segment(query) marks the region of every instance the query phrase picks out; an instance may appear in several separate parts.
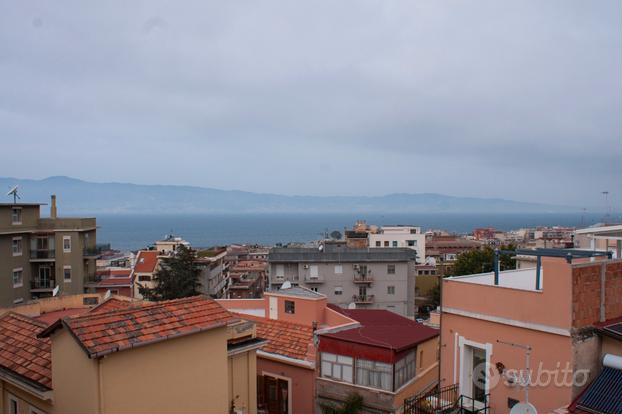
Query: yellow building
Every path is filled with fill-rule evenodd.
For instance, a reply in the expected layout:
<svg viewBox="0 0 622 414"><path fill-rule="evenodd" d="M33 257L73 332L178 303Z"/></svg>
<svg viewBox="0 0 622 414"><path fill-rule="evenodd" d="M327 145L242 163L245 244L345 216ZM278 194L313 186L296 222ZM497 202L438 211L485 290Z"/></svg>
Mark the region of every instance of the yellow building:
<svg viewBox="0 0 622 414"><path fill-rule="evenodd" d="M209 298L201 296L157 303L133 302L112 299L79 315L59 319L50 325L12 311L0 317L0 413L15 414L61 413L66 414L176 413L188 412L221 413L237 412L247 414L256 414L256 351L264 342L255 337L254 324L241 320Z"/></svg>

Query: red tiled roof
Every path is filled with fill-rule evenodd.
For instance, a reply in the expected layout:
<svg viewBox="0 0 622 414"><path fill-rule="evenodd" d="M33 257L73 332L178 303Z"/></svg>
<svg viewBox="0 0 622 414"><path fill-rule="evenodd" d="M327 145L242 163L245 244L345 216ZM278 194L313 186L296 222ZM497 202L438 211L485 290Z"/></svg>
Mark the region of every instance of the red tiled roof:
<svg viewBox="0 0 622 414"><path fill-rule="evenodd" d="M300 360L309 360L314 352L313 349L313 330L311 326L302 325L289 322L274 320L243 314L237 314L242 318L249 321L255 322L257 337L270 341L262 347L262 351L287 357Z"/></svg>
<svg viewBox="0 0 622 414"><path fill-rule="evenodd" d="M62 318L69 316L79 315L85 313L90 310L87 308L73 308L69 309L66 309L44 313L43 313L33 319L43 322L46 326L51 324Z"/></svg>
<svg viewBox="0 0 622 414"><path fill-rule="evenodd" d="M134 268L134 272L141 273L150 273L154 272L158 261L158 251L139 251Z"/></svg>
<svg viewBox="0 0 622 414"><path fill-rule="evenodd" d="M49 338L40 339L36 336L46 328L47 324L13 312L9 312L0 318L0 366L12 372L21 378L37 386L48 390L52 389L51 366L51 344Z"/></svg>
<svg viewBox="0 0 622 414"><path fill-rule="evenodd" d="M320 335L341 340L391 349L395 351L399 351L426 341L439 335L439 330L431 328L390 311L377 309L344 309L330 304L329 307L359 322L362 326L333 333L325 333Z"/></svg>
<svg viewBox="0 0 622 414"><path fill-rule="evenodd" d="M141 306L141 302L134 302L127 300L121 300L113 297L108 299L96 306L90 309L88 313L104 313L108 312L122 309L126 309L133 306Z"/></svg>
<svg viewBox="0 0 622 414"><path fill-rule="evenodd" d="M91 358L100 357L110 353L148 344L159 341L200 332L226 325L237 320L233 315L212 299L201 296L161 302L103 313L97 312L73 318L66 318L62 320L62 325L68 328ZM56 323L44 331L41 335L46 336L61 326Z"/></svg>

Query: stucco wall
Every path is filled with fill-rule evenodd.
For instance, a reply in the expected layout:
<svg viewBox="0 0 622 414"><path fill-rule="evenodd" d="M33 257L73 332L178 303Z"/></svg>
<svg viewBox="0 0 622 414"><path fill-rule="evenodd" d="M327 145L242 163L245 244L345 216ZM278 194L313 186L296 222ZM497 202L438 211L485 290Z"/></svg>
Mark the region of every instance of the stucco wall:
<svg viewBox="0 0 622 414"><path fill-rule="evenodd" d="M257 357L257 375L271 374L290 379L291 383L292 414L311 414L315 413L314 399L315 395L315 370L299 367L261 357Z"/></svg>

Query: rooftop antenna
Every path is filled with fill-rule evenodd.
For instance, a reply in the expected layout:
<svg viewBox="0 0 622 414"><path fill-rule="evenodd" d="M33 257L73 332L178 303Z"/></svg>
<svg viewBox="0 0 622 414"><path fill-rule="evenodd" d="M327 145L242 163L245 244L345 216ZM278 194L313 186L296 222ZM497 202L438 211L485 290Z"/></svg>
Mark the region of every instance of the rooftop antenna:
<svg viewBox="0 0 622 414"><path fill-rule="evenodd" d="M21 199L18 194L18 185L13 186L11 189L7 194L7 196L13 195L14 203L15 204L17 203L17 199Z"/></svg>
<svg viewBox="0 0 622 414"><path fill-rule="evenodd" d="M603 191L600 193L604 196L605 206L606 212L604 217L603 218L603 223L606 224L607 224L609 219L610 219L609 209L609 205L608 200L609 191Z"/></svg>

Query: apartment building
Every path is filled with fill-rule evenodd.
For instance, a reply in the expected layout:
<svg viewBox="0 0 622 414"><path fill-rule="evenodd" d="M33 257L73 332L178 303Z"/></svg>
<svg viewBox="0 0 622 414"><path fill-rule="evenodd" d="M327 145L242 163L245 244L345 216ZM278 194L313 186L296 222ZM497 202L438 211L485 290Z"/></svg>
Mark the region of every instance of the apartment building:
<svg viewBox="0 0 622 414"><path fill-rule="evenodd" d="M474 250L482 249L485 244L477 241L454 235L435 235L427 235L425 249L426 247L425 255L427 263L436 265L437 274L441 276L452 275L454 264L459 254Z"/></svg>
<svg viewBox="0 0 622 414"><path fill-rule="evenodd" d="M589 251L554 249L517 250L515 254L536 256L537 266L532 268L445 278L442 282L441 331L441 387L456 390L455 398L450 404L463 404L480 412L507 413L515 404L525 401L525 379L529 374L533 380L529 388L529 400L540 412L547 413L569 404L581 394L587 385L596 378L601 368L601 339L596 329L600 324L622 320L622 261L609 259L602 253ZM529 358L530 372L526 369Z"/></svg>
<svg viewBox="0 0 622 414"><path fill-rule="evenodd" d="M198 251L195 263L200 270L200 280L201 284L200 289L201 293L211 296L213 298L226 298L229 281L229 265L225 260L227 253L226 248L216 249Z"/></svg>
<svg viewBox="0 0 622 414"><path fill-rule="evenodd" d="M273 248L269 255L269 275L271 288L279 288L286 280L295 285L305 286L326 296L329 302L343 307L354 306L358 308L371 308L384 309L410 316L414 315L415 271L416 251L408 248L387 248L359 249L349 248L340 243L325 243L318 248Z"/></svg>
<svg viewBox="0 0 622 414"><path fill-rule="evenodd" d="M318 334L319 350L316 386L316 405L342 403L354 392L363 398L362 414L395 414L404 412L404 405L407 398L436 386L438 382L438 369L439 331L385 310L363 309L349 310L333 307L346 316L358 322L359 326L342 328L333 332L322 332Z"/></svg>
<svg viewBox="0 0 622 414"><path fill-rule="evenodd" d="M257 410L256 383L256 349L266 343L256 337L254 324L240 319L209 298L201 296L157 303L136 302L125 299L112 298L95 306L85 307L71 297L62 304L76 307L74 316L67 316L68 308L55 311L56 319L43 319L10 311L0 317L0 413L15 414L163 413L202 412L255 414ZM48 311L54 302L44 304ZM29 313L36 309L27 308L22 311ZM89 299L98 300L97 296L91 295Z"/></svg>
<svg viewBox="0 0 622 414"><path fill-rule="evenodd" d="M152 250L142 250L137 253L136 259L131 274L131 280L133 292L132 296L139 299L143 298L140 292L140 287L152 289L156 286L156 282L154 276L160 265L160 260L158 251Z"/></svg>
<svg viewBox="0 0 622 414"><path fill-rule="evenodd" d="M408 225L385 225L375 231L368 234L369 242L369 247L374 248L384 247L385 248L389 247L410 248L417 252L417 262L421 263L425 262L426 244L426 237L421 231L421 227Z"/></svg>
<svg viewBox="0 0 622 414"><path fill-rule="evenodd" d="M83 293L85 281L94 278L96 269L96 218L61 218L57 216L56 196L52 196L51 203L50 218L41 218L41 204L23 203L0 204L0 308L37 298L51 296L57 286L58 292L64 294Z"/></svg>

